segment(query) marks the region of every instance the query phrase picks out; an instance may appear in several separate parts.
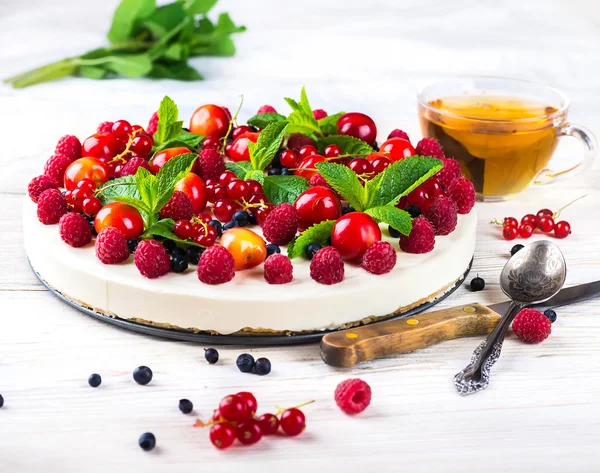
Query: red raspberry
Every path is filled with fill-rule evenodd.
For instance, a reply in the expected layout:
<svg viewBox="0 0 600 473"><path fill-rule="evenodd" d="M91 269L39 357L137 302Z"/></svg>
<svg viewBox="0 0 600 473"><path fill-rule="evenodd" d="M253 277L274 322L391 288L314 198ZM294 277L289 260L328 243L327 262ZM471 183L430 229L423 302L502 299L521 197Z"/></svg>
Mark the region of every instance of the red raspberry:
<svg viewBox="0 0 600 473"><path fill-rule="evenodd" d="M432 223L436 235L447 235L454 231L457 224L457 206L452 199L445 197L437 197L426 213L427 219Z"/></svg>
<svg viewBox="0 0 600 473"><path fill-rule="evenodd" d="M276 109L270 105L263 105L258 109L257 114L272 113L277 113Z"/></svg>
<svg viewBox="0 0 600 473"><path fill-rule="evenodd" d="M201 282L208 284L215 285L225 283L233 279L235 275L235 262L233 257L227 249L217 244L206 249L201 256L198 265L198 277Z"/></svg>
<svg viewBox="0 0 600 473"><path fill-rule="evenodd" d="M316 142L308 136L298 133L290 134L287 140L287 148L297 152L303 147L309 145L316 146Z"/></svg>
<svg viewBox="0 0 600 473"><path fill-rule="evenodd" d="M119 173L119 177L124 177L130 175L135 175L139 167L142 167L150 171L150 167L148 162L144 159L138 156L135 156L128 161L121 169Z"/></svg>
<svg viewBox="0 0 600 473"><path fill-rule="evenodd" d="M136 266L142 275L147 278L152 279L160 277L168 273L170 269L170 258L166 250L162 244L154 240L143 240L136 246L134 262Z"/></svg>
<svg viewBox="0 0 600 473"><path fill-rule="evenodd" d="M152 115L146 128L146 133L150 134L151 136L155 134L157 130L158 123L159 119L157 111L152 114Z"/></svg>
<svg viewBox="0 0 600 473"><path fill-rule="evenodd" d="M101 262L105 264L115 264L120 263L128 259L129 255L129 251L126 238L120 231L113 227L109 227L102 230L97 236L95 246L96 255Z"/></svg>
<svg viewBox="0 0 600 473"><path fill-rule="evenodd" d="M48 159L44 167L44 174L51 178L54 183L58 186L62 186L64 182L64 173L67 167L71 164L71 160L65 156L59 154L55 154Z"/></svg>
<svg viewBox="0 0 600 473"><path fill-rule="evenodd" d="M76 136L72 135L66 135L59 139L55 149L55 154L61 154L73 161L80 158L82 150L80 140Z"/></svg>
<svg viewBox="0 0 600 473"><path fill-rule="evenodd" d="M62 240L71 246L77 248L87 245L92 240L92 234L90 225L86 219L82 214L72 212L63 215L60 219L59 224L59 230Z"/></svg>
<svg viewBox="0 0 600 473"><path fill-rule="evenodd" d="M310 274L311 278L321 284L332 285L341 282L344 278L344 264L341 255L338 250L332 247L324 247L317 251L310 262Z"/></svg>
<svg viewBox="0 0 600 473"><path fill-rule="evenodd" d="M445 157L444 153L440 144L435 138L424 138L418 142L415 148L416 155L425 156L429 156L440 159Z"/></svg>
<svg viewBox="0 0 600 473"><path fill-rule="evenodd" d="M56 183L49 177L45 175L41 175L33 178L30 182L28 186L28 193L32 201L37 203L41 193L48 189L54 189L58 187Z"/></svg>
<svg viewBox="0 0 600 473"><path fill-rule="evenodd" d="M446 194L456 203L457 209L459 214L468 214L475 204L476 194L473 183L464 177L460 177L453 182L449 187Z"/></svg>
<svg viewBox="0 0 600 473"><path fill-rule="evenodd" d="M39 221L45 225L55 224L59 222L60 218L67 213L67 202L58 189L47 189L40 194L37 204L37 214Z"/></svg>
<svg viewBox="0 0 600 473"><path fill-rule="evenodd" d="M274 208L267 217L263 225L263 234L268 241L277 245L286 245L293 239L297 232L300 218L297 211L292 205L285 203Z"/></svg>
<svg viewBox="0 0 600 473"><path fill-rule="evenodd" d="M395 129L388 135L388 139L395 138L397 137L400 138L404 139L410 142L409 135L408 137L407 133L399 129Z"/></svg>
<svg viewBox="0 0 600 473"><path fill-rule="evenodd" d="M435 177L445 190L449 188L452 183L458 178L461 177L462 173L459 162L454 159L450 158L442 158L443 167L435 176Z"/></svg>
<svg viewBox="0 0 600 473"><path fill-rule="evenodd" d="M327 187L329 188L330 186L324 178L318 173L316 173L311 177L309 181L309 185L312 187L319 186Z"/></svg>
<svg viewBox="0 0 600 473"><path fill-rule="evenodd" d="M165 219L170 218L176 221L181 220L190 220L193 216L193 210L191 202L187 195L181 191L175 190L171 198L160 211L160 218Z"/></svg>
<svg viewBox="0 0 600 473"><path fill-rule="evenodd" d="M293 267L290 259L286 256L278 253L274 253L265 260L264 267L264 279L270 284L286 284L292 281L293 277Z"/></svg>
<svg viewBox="0 0 600 473"><path fill-rule="evenodd" d="M514 333L522 340L528 343L538 343L543 341L550 335L552 324L548 318L542 312L532 309L523 309L518 313L513 322L512 327Z"/></svg>
<svg viewBox="0 0 600 473"><path fill-rule="evenodd" d="M370 273L378 275L385 274L391 271L396 264L397 258L396 251L390 243L382 241L377 241L371 245L363 255L362 263L362 267Z"/></svg>
<svg viewBox="0 0 600 473"><path fill-rule="evenodd" d="M400 238L400 248L407 253L420 254L428 253L433 250L435 242L434 229L430 221L423 217L417 217L412 221L413 226L409 236L401 235Z"/></svg>
<svg viewBox="0 0 600 473"><path fill-rule="evenodd" d="M220 175L226 170L223 156L217 151L213 149L204 149L199 154L196 165L198 175L206 181L208 179L218 180Z"/></svg>
<svg viewBox="0 0 600 473"><path fill-rule="evenodd" d="M112 132L112 128L114 123L110 121L106 121L97 126L97 133L110 133Z"/></svg>
<svg viewBox="0 0 600 473"><path fill-rule="evenodd" d="M352 379L348 379L340 383L337 387L334 394L334 398L339 408L347 414L357 414L364 411L369 405L371 401L371 389L369 385L361 379L354 378Z"/></svg>
<svg viewBox="0 0 600 473"><path fill-rule="evenodd" d="M314 110L313 111L313 115L316 120L319 120L328 116L327 112L325 110L321 109L316 109Z"/></svg>

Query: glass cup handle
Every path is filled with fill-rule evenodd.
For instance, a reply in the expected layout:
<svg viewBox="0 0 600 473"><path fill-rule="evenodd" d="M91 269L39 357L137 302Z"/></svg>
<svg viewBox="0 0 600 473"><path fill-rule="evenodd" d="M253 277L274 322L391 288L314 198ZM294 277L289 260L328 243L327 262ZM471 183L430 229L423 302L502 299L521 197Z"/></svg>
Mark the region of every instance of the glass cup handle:
<svg viewBox="0 0 600 473"><path fill-rule="evenodd" d="M560 171L554 171L548 168L543 169L539 172L534 180L534 184L546 184L570 177L584 171L592 164L598 153L598 145L597 140L593 133L585 127L569 123L563 123L557 130L558 137L567 136L572 136L578 139L583 143L584 149L584 156L582 161L574 166L568 169Z"/></svg>

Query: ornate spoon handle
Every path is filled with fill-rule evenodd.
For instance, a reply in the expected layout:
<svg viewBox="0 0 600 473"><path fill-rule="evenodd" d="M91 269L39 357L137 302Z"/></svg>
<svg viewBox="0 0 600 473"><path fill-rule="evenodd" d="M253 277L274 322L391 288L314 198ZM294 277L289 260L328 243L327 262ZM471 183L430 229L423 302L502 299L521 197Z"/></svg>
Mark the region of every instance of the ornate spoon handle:
<svg viewBox="0 0 600 473"><path fill-rule="evenodd" d="M484 389L489 385L490 373L491 368L500 356L505 336L508 328L516 315L525 305L512 301L506 313L495 328L473 353L471 360L468 366L460 372L455 375L454 380L455 387L460 394L467 395L472 394Z"/></svg>

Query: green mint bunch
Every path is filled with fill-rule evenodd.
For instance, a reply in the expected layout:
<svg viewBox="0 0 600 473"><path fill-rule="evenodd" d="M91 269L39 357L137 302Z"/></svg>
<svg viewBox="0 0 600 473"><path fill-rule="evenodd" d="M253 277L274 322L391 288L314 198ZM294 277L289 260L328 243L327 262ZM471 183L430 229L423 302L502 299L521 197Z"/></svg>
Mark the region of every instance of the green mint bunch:
<svg viewBox="0 0 600 473"><path fill-rule="evenodd" d="M103 79L118 76L129 78L145 77L164 78L188 81L203 79L198 71L189 65L188 58L200 56L234 56L235 48L231 35L245 31L245 27L235 25L227 13L221 13L215 23L206 16L218 0L179 0L160 6L156 6L156 0L122 0L116 10L107 36L110 43L108 46L92 50L80 56L67 58L6 79L5 82L18 89L72 75L93 79Z"/></svg>

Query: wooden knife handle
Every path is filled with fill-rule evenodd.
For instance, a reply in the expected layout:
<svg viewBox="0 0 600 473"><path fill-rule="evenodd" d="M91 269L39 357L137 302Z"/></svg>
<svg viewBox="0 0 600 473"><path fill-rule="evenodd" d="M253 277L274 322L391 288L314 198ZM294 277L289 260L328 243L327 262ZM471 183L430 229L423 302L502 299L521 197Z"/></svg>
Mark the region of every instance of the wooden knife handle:
<svg viewBox="0 0 600 473"><path fill-rule="evenodd" d="M326 364L337 367L350 367L362 362L391 355L411 352L444 341L462 337L485 335L491 332L500 319L500 315L480 304L475 303L466 305L445 309L405 318L376 323L342 331L329 333L321 339L321 356Z"/></svg>

